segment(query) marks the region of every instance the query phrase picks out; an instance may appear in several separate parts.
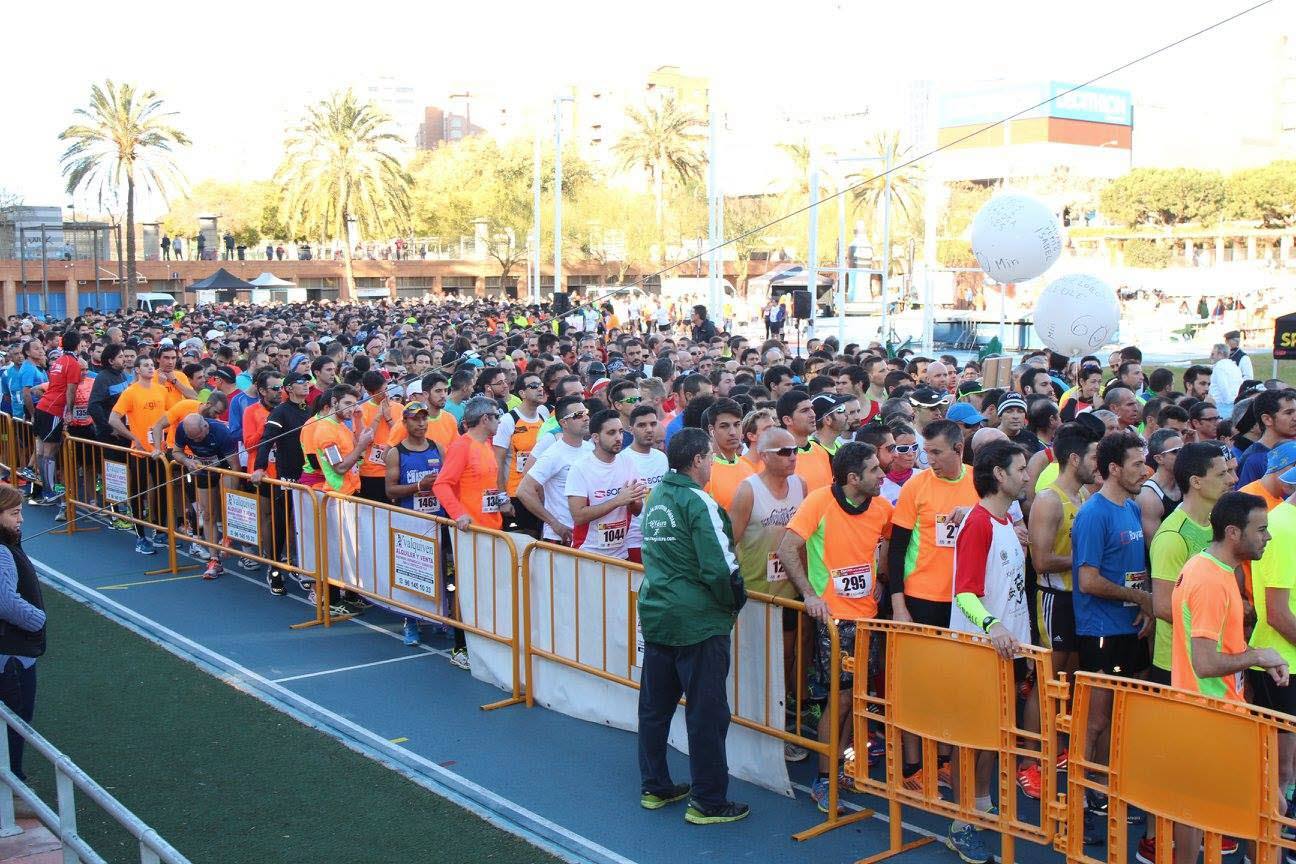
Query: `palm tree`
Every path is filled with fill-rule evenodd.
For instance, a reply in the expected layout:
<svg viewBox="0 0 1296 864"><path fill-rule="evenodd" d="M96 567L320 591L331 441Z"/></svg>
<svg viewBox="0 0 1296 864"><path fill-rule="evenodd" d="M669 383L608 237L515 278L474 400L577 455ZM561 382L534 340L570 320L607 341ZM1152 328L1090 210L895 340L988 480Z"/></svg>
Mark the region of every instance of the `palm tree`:
<svg viewBox="0 0 1296 864"><path fill-rule="evenodd" d="M921 196L921 170L915 165L905 165L911 158L912 147L901 145L899 131L876 133L872 148L876 161L868 163L869 167L846 177L846 184L856 187L851 192L854 204L872 214L882 205L886 192L886 179L883 175L886 165L891 165L890 182L891 201L909 220L920 210Z"/></svg>
<svg viewBox="0 0 1296 864"><path fill-rule="evenodd" d="M699 149L703 136L699 130L701 122L679 106L672 97L666 97L658 105L650 105L642 111L630 107L626 113L635 128L614 145L613 150L621 157L623 168L643 167L651 177L656 207L656 223L660 232L664 222L664 182L669 173L679 182L700 178L705 160Z"/></svg>
<svg viewBox="0 0 1296 864"><path fill-rule="evenodd" d="M392 118L371 103L361 103L349 88L308 108L300 126L292 130L276 180L283 185L282 209L289 233L342 241L345 279L338 296L343 303L354 299L355 287L352 250L347 227L353 218L361 234L397 234L407 227L411 205L411 178L390 149L403 145L403 137L387 129Z"/></svg>
<svg viewBox="0 0 1296 864"><path fill-rule="evenodd" d="M92 85L90 107L74 110L78 121L61 132L58 139L71 142L60 159L69 195L85 188L93 193L101 209L105 200L120 200L121 184L125 185L127 274L122 303L130 309L137 277L134 226L135 193L138 183L163 195L169 183L178 182L179 176L173 160L176 147L190 144L188 136L170 123L176 112L165 111L161 97L153 90L138 91L129 83L118 84L108 78L103 85Z"/></svg>

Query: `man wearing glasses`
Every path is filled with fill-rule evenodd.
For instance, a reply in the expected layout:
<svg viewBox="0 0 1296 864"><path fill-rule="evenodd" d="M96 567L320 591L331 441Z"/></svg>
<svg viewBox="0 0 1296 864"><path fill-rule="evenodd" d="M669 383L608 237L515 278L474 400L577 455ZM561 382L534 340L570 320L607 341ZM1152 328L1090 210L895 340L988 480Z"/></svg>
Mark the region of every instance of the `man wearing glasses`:
<svg viewBox="0 0 1296 864"><path fill-rule="evenodd" d="M608 396L611 407L616 410L621 420L623 431L622 449L630 446L633 440L631 429L630 415L641 402L641 394L635 381L623 381L616 382L609 387Z"/></svg>
<svg viewBox="0 0 1296 864"><path fill-rule="evenodd" d="M909 401L914 411L914 417L910 424L920 430L936 420L944 420L948 406L952 401L949 394L924 386L920 386L909 394ZM919 471L930 467L923 438L919 436L918 443L919 447L916 466Z"/></svg>
<svg viewBox="0 0 1296 864"><path fill-rule="evenodd" d="M524 533L538 538L542 527L541 522L518 498L518 490L532 457L541 427L548 418L548 411L544 404L544 387L541 377L533 372L520 377L521 386L517 391L522 403L502 416L492 442L499 465L499 484L509 495L514 508L513 526Z"/></svg>
<svg viewBox="0 0 1296 864"><path fill-rule="evenodd" d="M1218 439L1218 428L1221 417L1223 416L1217 406L1208 402L1200 402L1193 405L1189 410L1189 424L1197 441L1210 441Z"/></svg>
<svg viewBox="0 0 1296 864"><path fill-rule="evenodd" d="M561 432L527 470L518 488L518 497L526 508L544 523L542 538L551 542L571 544L573 531L573 522L567 501L566 486L568 473L575 462L593 450L593 445L586 440L590 425L590 414L581 396L571 395L558 400L554 413Z"/></svg>

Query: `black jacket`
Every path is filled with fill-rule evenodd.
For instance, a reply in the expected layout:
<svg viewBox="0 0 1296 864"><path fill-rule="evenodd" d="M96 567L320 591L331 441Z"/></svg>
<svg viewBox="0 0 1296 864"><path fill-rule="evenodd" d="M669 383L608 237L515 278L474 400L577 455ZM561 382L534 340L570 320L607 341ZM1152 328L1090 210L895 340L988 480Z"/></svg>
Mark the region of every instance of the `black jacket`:
<svg viewBox="0 0 1296 864"><path fill-rule="evenodd" d="M44 625L36 632L26 630L14 624L0 620L0 655L12 655L35 658L44 655L46 647L46 629ZM44 611L43 599L36 571L20 545L11 545L6 547L12 553L18 576L17 590L22 599L33 606Z"/></svg>

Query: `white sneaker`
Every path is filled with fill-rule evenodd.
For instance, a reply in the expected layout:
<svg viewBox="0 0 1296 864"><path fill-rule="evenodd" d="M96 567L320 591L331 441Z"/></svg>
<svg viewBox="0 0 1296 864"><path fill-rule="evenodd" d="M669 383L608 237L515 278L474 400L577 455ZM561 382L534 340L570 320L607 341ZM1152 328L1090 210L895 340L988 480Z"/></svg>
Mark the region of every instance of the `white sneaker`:
<svg viewBox="0 0 1296 864"><path fill-rule="evenodd" d="M804 761L809 755L809 751L801 747L790 742L785 742L784 747L784 757L786 762L793 763Z"/></svg>
<svg viewBox="0 0 1296 864"><path fill-rule="evenodd" d="M454 649L451 654L450 661L453 666L462 670L471 671L471 664L466 649Z"/></svg>
<svg viewBox="0 0 1296 864"><path fill-rule="evenodd" d="M211 558L211 554L206 547L202 546L195 542L190 544L186 553L191 557L202 561L206 561Z"/></svg>

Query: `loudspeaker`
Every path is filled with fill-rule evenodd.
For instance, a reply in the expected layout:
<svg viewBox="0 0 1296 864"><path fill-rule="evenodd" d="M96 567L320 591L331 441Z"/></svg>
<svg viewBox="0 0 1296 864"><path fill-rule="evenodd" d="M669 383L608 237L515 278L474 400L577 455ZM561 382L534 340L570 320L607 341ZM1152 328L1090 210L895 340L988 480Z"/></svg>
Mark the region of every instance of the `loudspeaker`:
<svg viewBox="0 0 1296 864"><path fill-rule="evenodd" d="M812 311L810 291L802 289L797 289L792 291L793 297L793 318L799 320L809 320L812 316Z"/></svg>
<svg viewBox="0 0 1296 864"><path fill-rule="evenodd" d="M552 310L555 315L564 315L571 309L571 305L568 293L555 291L552 298Z"/></svg>

